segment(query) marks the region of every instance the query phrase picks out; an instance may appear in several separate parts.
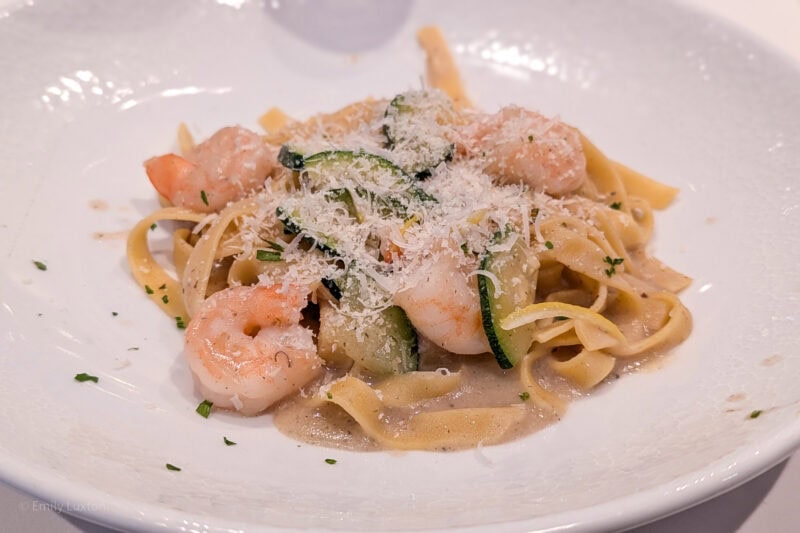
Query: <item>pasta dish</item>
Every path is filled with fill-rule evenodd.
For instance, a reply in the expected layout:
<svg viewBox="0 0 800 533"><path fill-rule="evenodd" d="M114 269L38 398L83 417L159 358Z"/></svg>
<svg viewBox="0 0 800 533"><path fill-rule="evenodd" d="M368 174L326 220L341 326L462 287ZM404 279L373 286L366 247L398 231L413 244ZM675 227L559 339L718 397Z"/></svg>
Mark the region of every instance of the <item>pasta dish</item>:
<svg viewBox="0 0 800 533"><path fill-rule="evenodd" d="M604 156L580 131L560 121L514 105L485 114L470 103L441 34L433 27L420 30L419 39L427 54L427 85L386 99L369 99L299 122L273 108L261 118L266 135L228 126L196 145L183 125L178 132L183 154L167 154L145 161L145 172L166 206L140 221L129 235L128 258L133 275L149 297L185 331L185 357L205 404L251 416L270 409L278 428L292 437L317 444L355 449L460 449L506 441L529 433L562 417L569 402L685 340L691 329L691 316L676 295L691 281L646 253L653 230L653 210L665 208L678 192ZM172 221L174 275L155 261L147 245L150 230L162 221Z"/></svg>

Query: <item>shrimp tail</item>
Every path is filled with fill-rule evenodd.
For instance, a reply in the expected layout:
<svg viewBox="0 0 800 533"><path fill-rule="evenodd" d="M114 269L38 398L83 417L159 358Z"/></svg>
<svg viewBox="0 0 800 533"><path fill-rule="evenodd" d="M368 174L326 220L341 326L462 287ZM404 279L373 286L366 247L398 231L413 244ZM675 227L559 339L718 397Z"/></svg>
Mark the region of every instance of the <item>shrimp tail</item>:
<svg viewBox="0 0 800 533"><path fill-rule="evenodd" d="M144 164L145 170L151 183L158 193L175 204L175 196L180 189L181 183L189 178L190 173L195 170L196 165L184 158L175 154L168 154L147 159Z"/></svg>

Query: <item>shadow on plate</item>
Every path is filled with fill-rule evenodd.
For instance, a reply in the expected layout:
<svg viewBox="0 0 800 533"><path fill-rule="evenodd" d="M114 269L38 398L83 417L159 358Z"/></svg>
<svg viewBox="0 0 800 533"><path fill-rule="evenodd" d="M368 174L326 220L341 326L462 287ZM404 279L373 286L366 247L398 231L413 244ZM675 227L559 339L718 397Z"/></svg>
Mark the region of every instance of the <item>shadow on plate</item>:
<svg viewBox="0 0 800 533"><path fill-rule="evenodd" d="M737 488L715 498L679 513L640 527L628 531L628 533L673 533L677 531L702 531L706 533L727 533L739 530L743 524L769 493L787 465L788 458L756 478Z"/></svg>
<svg viewBox="0 0 800 533"><path fill-rule="evenodd" d="M727 533L738 530L769 493L787 465L787 459L758 477L735 489L702 504L656 522L630 530L627 533L672 533L676 531L702 531L706 533ZM44 515L59 516L77 530L83 533L112 533L110 529L84 520L80 518L61 513L41 513ZM42 524L47 516L40 516L37 523Z"/></svg>
<svg viewBox="0 0 800 533"><path fill-rule="evenodd" d="M390 2L370 2L362 0L320 0L313 3L305 1L289 2L274 0L265 4L268 14L275 22L303 41L316 47L329 51L348 53L364 52L378 47L392 38L400 29L408 17L413 4L411 0L398 0Z"/></svg>

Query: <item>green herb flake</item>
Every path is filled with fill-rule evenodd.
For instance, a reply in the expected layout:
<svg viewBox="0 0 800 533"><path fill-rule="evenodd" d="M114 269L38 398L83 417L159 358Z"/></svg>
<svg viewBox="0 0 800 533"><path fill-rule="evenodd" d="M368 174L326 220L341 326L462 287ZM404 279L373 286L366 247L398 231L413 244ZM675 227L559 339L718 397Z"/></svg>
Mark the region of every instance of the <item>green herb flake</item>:
<svg viewBox="0 0 800 533"><path fill-rule="evenodd" d="M115 317L119 315L119 313L115 311L113 311L111 312L112 316L114 316Z"/></svg>
<svg viewBox="0 0 800 533"><path fill-rule="evenodd" d="M33 263L36 267L38 269L42 271L46 271L47 269L47 265L44 263L40 261L36 260L34 260Z"/></svg>
<svg viewBox="0 0 800 533"><path fill-rule="evenodd" d="M530 212L530 216L531 220L535 221L539 214L540 210L539 208L532 208Z"/></svg>
<svg viewBox="0 0 800 533"><path fill-rule="evenodd" d="M208 419L209 414L214 403L207 400L203 400L196 408L196 412L201 416Z"/></svg>
<svg viewBox="0 0 800 533"><path fill-rule="evenodd" d="M547 249L552 250L554 247L553 243L549 240L544 242L544 244Z"/></svg>
<svg viewBox="0 0 800 533"><path fill-rule="evenodd" d="M201 199L206 206L210 205L209 204L206 192L203 189L202 191L201 189L200 194Z"/></svg>
<svg viewBox="0 0 800 533"><path fill-rule="evenodd" d="M256 259L262 261L270 261L274 262L277 261L281 261L281 253L276 251L262 250L256 250Z"/></svg>
<svg viewBox="0 0 800 533"><path fill-rule="evenodd" d="M154 294L154 290L148 285L145 285L144 288L145 288L145 292L150 295L153 294Z"/></svg>
<svg viewBox="0 0 800 533"><path fill-rule="evenodd" d="M533 142L534 138L534 136L532 135L528 135L527 140L528 138L528 142Z"/></svg>
<svg viewBox="0 0 800 533"><path fill-rule="evenodd" d="M622 203L620 202L614 202L608 206L612 209L616 210L620 210L622 206Z"/></svg>
<svg viewBox="0 0 800 533"><path fill-rule="evenodd" d="M327 393L326 391L326 396L329 400L333 399L333 396L331 392L329 390Z"/></svg>
<svg viewBox="0 0 800 533"><path fill-rule="evenodd" d="M325 464L326 463L330 465L333 465L337 463L337 459L327 458L325 460Z"/></svg>
<svg viewBox="0 0 800 533"><path fill-rule="evenodd" d="M462 244L461 244L460 248L464 254L469 254L469 250L466 242Z"/></svg>
<svg viewBox="0 0 800 533"><path fill-rule="evenodd" d="M161 299L164 304L168 304L169 303L169 299L167 294L163 295Z"/></svg>
<svg viewBox="0 0 800 533"><path fill-rule="evenodd" d="M762 410L754 410L749 414L749 418L754 419L759 417L763 412Z"/></svg>
<svg viewBox="0 0 800 533"><path fill-rule="evenodd" d="M555 316L553 319L553 321L562 321L570 319L568 318L570 317L562 316Z"/></svg>
<svg viewBox="0 0 800 533"><path fill-rule="evenodd" d="M157 228L157 224L156 223L152 223L150 226L150 230L153 231Z"/></svg>
<svg viewBox="0 0 800 533"><path fill-rule="evenodd" d="M166 463L165 466L167 470L174 471L181 471L181 468L176 466L169 463Z"/></svg>
<svg viewBox="0 0 800 533"><path fill-rule="evenodd" d="M127 347L127 351L138 351L139 349L139 347L137 346L133 346L128 348Z"/></svg>
<svg viewBox="0 0 800 533"><path fill-rule="evenodd" d="M610 265L610 268L603 270L608 277L612 277L616 273L616 269L615 267L623 263L624 259L622 258L612 258L609 256L607 256L602 260L606 263Z"/></svg>
<svg viewBox="0 0 800 533"><path fill-rule="evenodd" d="M165 290L167 287L166 283L163 284L157 288L160 290Z"/></svg>
<svg viewBox="0 0 800 533"><path fill-rule="evenodd" d="M226 446L232 446L237 444L237 443L233 441L228 439L227 437L223 436L223 440Z"/></svg>
<svg viewBox="0 0 800 533"><path fill-rule="evenodd" d="M186 328L186 324L181 316L176 316L175 318L176 322L176 325L178 329L184 329Z"/></svg>
<svg viewBox="0 0 800 533"><path fill-rule="evenodd" d="M98 383L99 379L97 376L90 375L86 373L79 373L74 376L74 379L79 382L84 382L91 381L95 383Z"/></svg>
<svg viewBox="0 0 800 533"><path fill-rule="evenodd" d="M530 399L530 393L526 391L519 393L519 397L522 401L526 401Z"/></svg>

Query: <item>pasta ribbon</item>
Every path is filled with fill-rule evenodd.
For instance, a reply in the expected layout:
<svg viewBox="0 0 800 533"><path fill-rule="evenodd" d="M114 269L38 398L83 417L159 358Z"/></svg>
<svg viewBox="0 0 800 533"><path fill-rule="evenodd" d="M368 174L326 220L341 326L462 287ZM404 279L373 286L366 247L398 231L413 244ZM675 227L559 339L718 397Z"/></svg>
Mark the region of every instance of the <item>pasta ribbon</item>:
<svg viewBox="0 0 800 533"><path fill-rule="evenodd" d="M587 308L560 302L542 302L544 303L533 304L515 311L499 322L502 329L509 330L546 318L564 317L587 321L605 333L613 337L619 342L625 342L625 337L615 324L600 314Z"/></svg>
<svg viewBox="0 0 800 533"><path fill-rule="evenodd" d="M182 208L168 207L155 212L139 221L130 232L127 242L127 256L130 269L135 279L144 289L150 300L157 304L168 316L186 318L187 316L182 296L181 286L179 282L165 271L154 259L148 247L148 235L151 230L151 226L161 220L171 220L195 222L199 222L207 215Z"/></svg>
<svg viewBox="0 0 800 533"><path fill-rule="evenodd" d="M426 26L417 31L417 38L420 45L426 53L426 77L431 86L441 90L451 98L456 109L460 109L473 106L464 89L459 72L450 52L446 41L439 28L435 26Z"/></svg>
<svg viewBox="0 0 800 533"><path fill-rule="evenodd" d="M583 389L590 389L594 387L609 375L615 366L616 359L602 352L585 349L576 355L565 361L561 361L554 359L549 360L551 368L561 375L577 385Z"/></svg>
<svg viewBox="0 0 800 533"><path fill-rule="evenodd" d="M186 309L189 317L193 316L205 299L213 266L218 256L218 251L223 237L231 224L241 217L252 214L257 208L257 203L252 198L248 198L232 204L222 210L211 226L195 245L188 259L182 280L182 285Z"/></svg>
<svg viewBox="0 0 800 533"><path fill-rule="evenodd" d="M658 182L618 162L612 163L628 194L643 198L651 206L656 209L664 209L669 206L677 195L680 189Z"/></svg>
<svg viewBox="0 0 800 533"><path fill-rule="evenodd" d="M338 405L354 418L367 435L382 445L393 449L416 450L456 449L493 443L502 440L505 435L524 419L526 411L523 405L491 408L468 408L418 413L409 417L399 426L393 427L387 420L387 406L382 403L377 392L366 383L356 378L348 376L331 384L329 401Z"/></svg>
<svg viewBox="0 0 800 533"><path fill-rule="evenodd" d="M376 384L374 388L380 392L384 405L392 407L402 407L445 395L455 390L462 383L462 375L457 372L450 372L444 373L437 371L416 371L392 376L385 379Z"/></svg>

